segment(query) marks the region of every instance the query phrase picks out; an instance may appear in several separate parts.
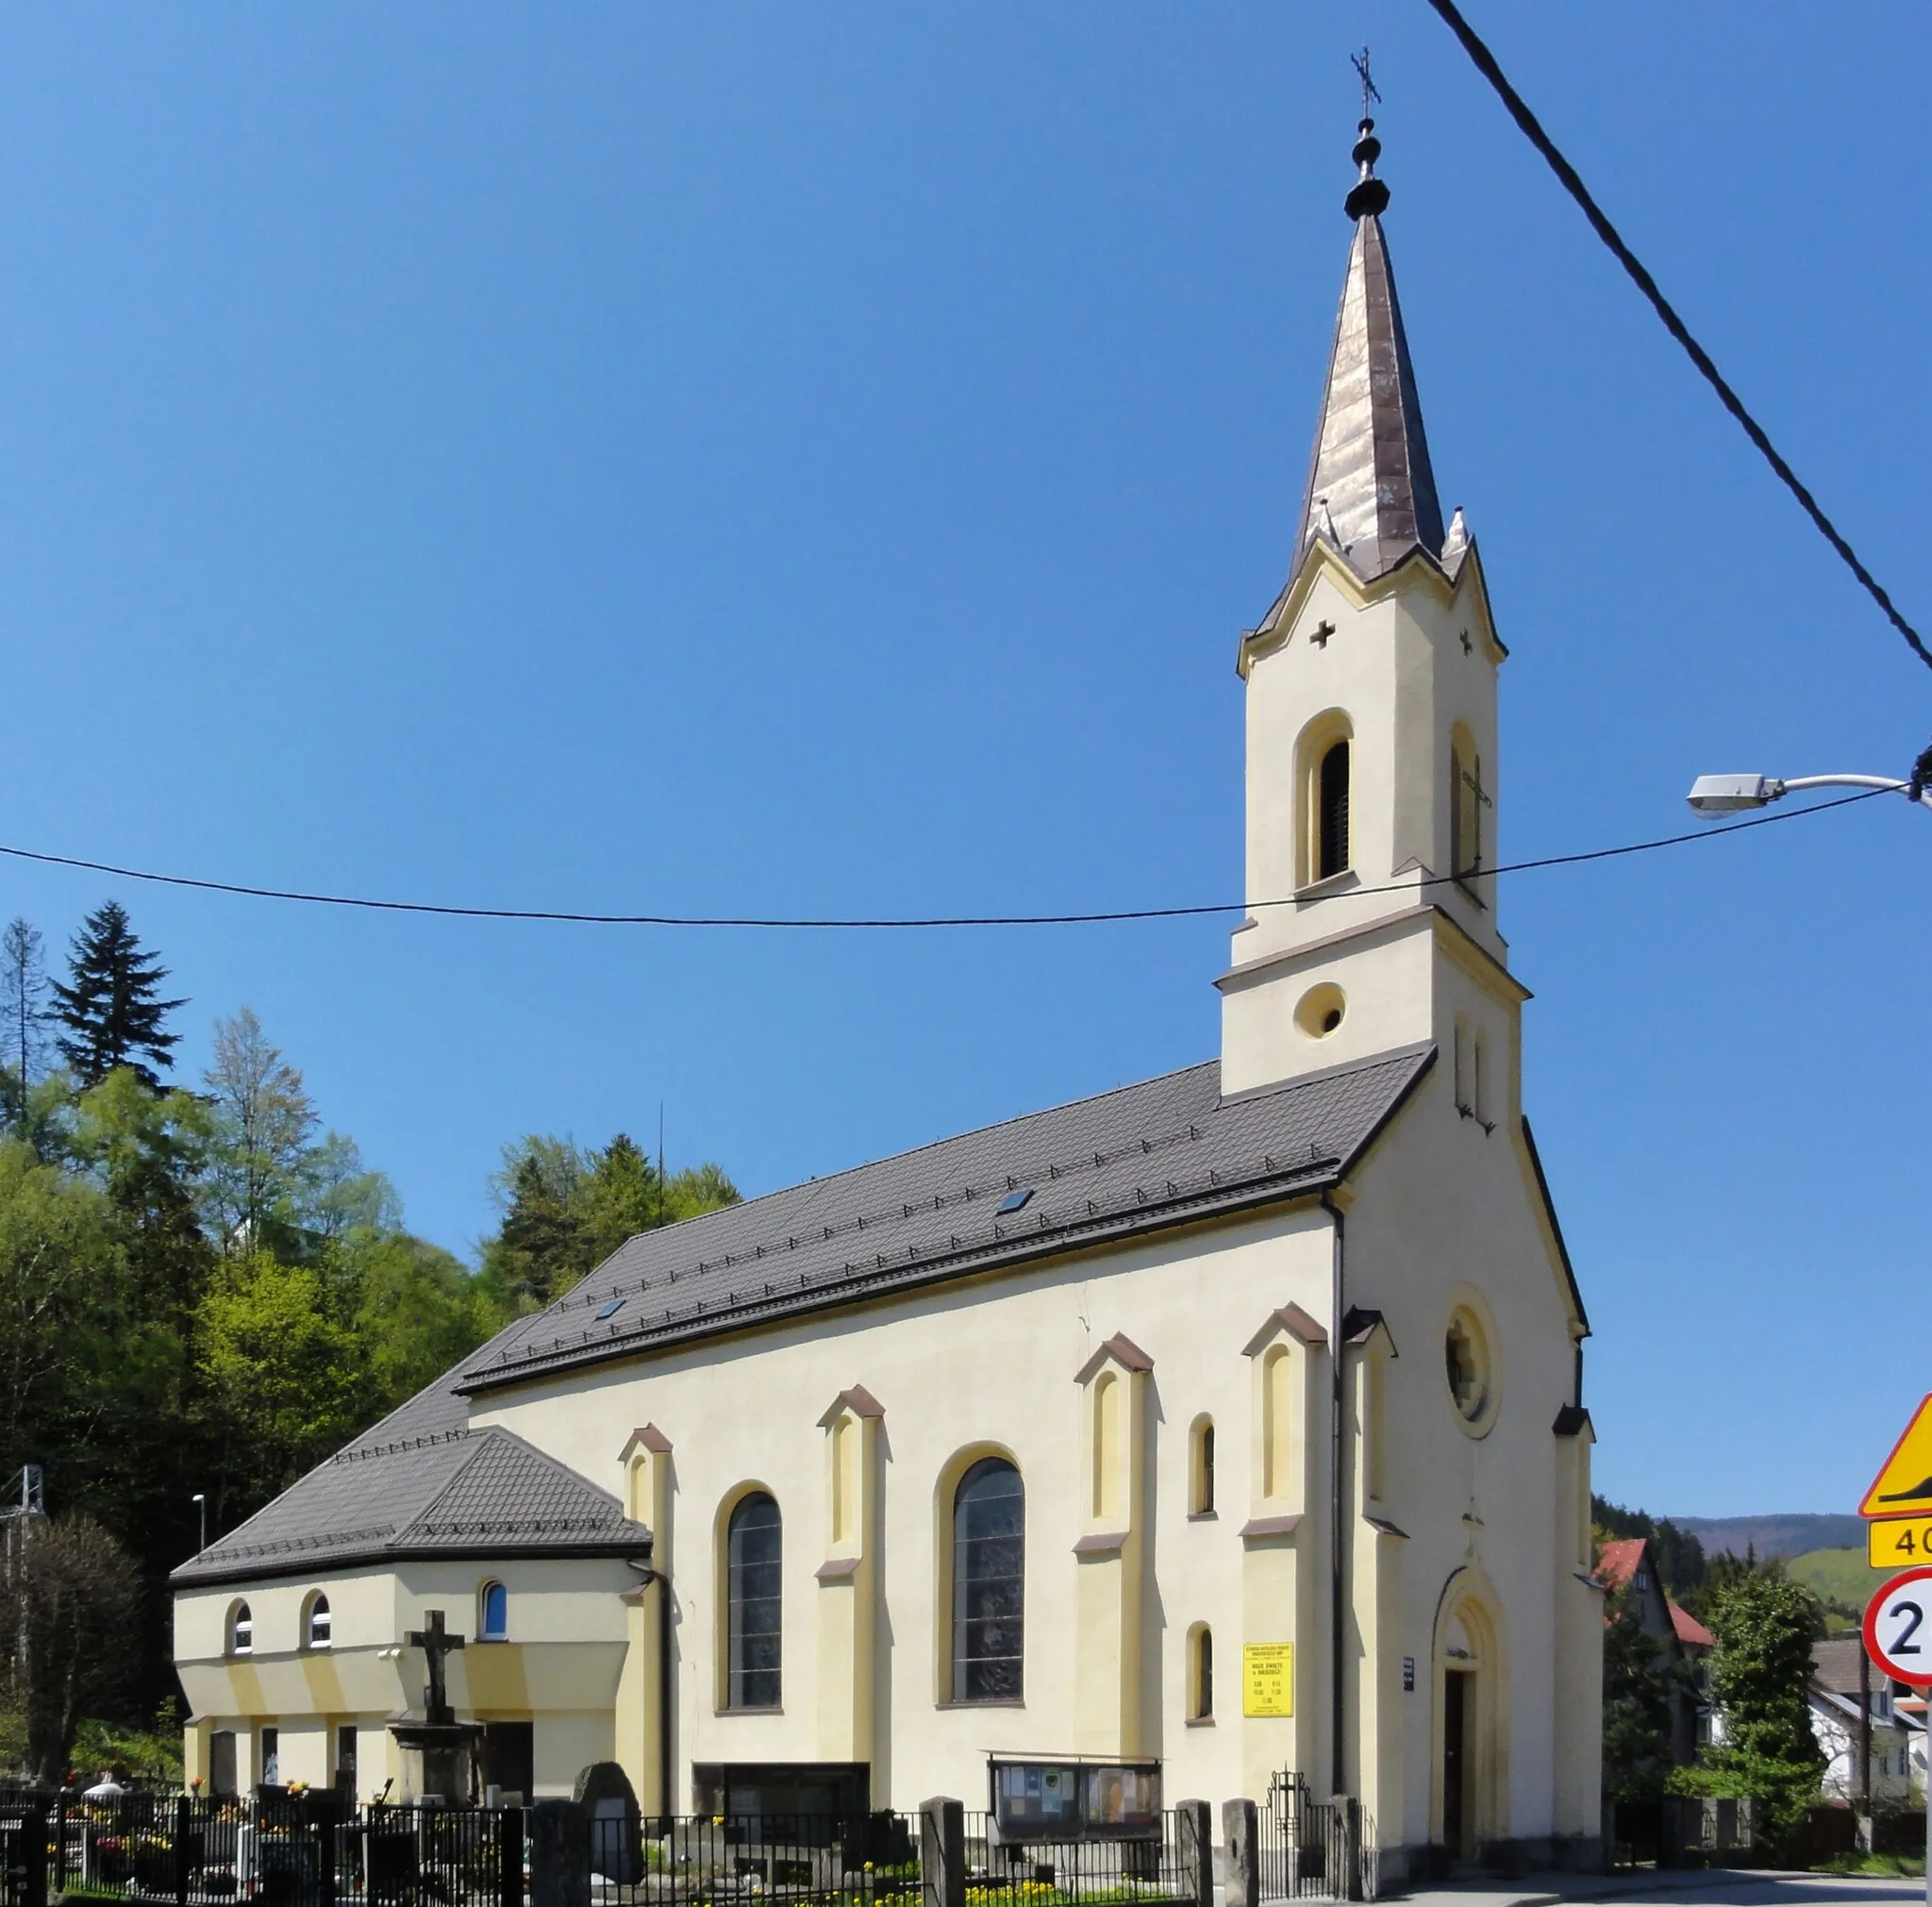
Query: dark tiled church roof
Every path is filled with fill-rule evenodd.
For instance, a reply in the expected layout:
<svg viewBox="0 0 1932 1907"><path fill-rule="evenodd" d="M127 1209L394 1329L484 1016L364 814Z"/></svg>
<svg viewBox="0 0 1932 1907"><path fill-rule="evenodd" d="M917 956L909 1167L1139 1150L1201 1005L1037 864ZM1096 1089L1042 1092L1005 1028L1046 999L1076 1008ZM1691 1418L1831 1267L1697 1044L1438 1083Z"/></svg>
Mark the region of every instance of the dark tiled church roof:
<svg viewBox="0 0 1932 1907"><path fill-rule="evenodd" d="M1084 1247L1324 1189L1347 1172L1431 1062L1434 1048L1420 1046L1224 1100L1218 1061L996 1125L633 1238L563 1299L511 1327L463 1366L454 1387L467 1394Z"/></svg>
<svg viewBox="0 0 1932 1907"><path fill-rule="evenodd" d="M259 1513L173 1573L171 1581L190 1585L414 1559L546 1555L645 1556L650 1548L649 1531L625 1517L617 1498L503 1428L470 1429L465 1407L442 1380L304 1478Z"/></svg>
<svg viewBox="0 0 1932 1907"><path fill-rule="evenodd" d="M977 1130L633 1238L562 1300L516 1324L172 1575L184 1587L430 1557L639 1556L648 1551L649 1532L625 1517L617 1498L501 1427L470 1428L468 1394L1104 1244L1324 1191L1351 1170L1434 1060L1433 1046L1418 1046L1224 1099L1217 1061Z"/></svg>

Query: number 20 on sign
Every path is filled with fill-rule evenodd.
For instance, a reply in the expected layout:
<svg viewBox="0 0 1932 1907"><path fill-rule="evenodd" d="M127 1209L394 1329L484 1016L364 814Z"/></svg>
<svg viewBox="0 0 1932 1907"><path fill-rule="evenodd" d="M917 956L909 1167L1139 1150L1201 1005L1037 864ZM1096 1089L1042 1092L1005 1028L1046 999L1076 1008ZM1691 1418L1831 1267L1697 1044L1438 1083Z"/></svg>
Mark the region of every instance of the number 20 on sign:
<svg viewBox="0 0 1932 1907"><path fill-rule="evenodd" d="M1922 1686L1932 1684L1932 1566L1921 1566L1905 1572L1880 1587L1869 1603L1862 1625L1865 1646L1874 1664L1896 1681Z"/></svg>

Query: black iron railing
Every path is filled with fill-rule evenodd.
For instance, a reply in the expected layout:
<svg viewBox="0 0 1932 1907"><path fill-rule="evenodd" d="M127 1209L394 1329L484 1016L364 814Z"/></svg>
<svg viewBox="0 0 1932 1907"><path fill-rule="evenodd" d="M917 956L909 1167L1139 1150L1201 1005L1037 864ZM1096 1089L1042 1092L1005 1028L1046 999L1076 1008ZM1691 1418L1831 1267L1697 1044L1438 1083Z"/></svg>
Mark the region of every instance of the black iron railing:
<svg viewBox="0 0 1932 1907"><path fill-rule="evenodd" d="M1359 1802L1342 1796L1316 1801L1304 1776L1285 1769L1272 1778L1268 1795L1257 1816L1259 1894L1262 1900L1327 1899L1375 1899L1380 1892L1374 1821Z"/></svg>
<svg viewBox="0 0 1932 1907"><path fill-rule="evenodd" d="M1109 1907L1109 1903L1189 1901L1199 1898L1199 1855L1184 1837L1179 1814L1169 1810L1143 1827L1124 1829L1115 1839L1089 1833L1078 1839L1017 1840L1001 1836L994 1815L969 1812L965 1816L966 1896L968 1907Z"/></svg>
<svg viewBox="0 0 1932 1907"><path fill-rule="evenodd" d="M740 1900L824 1902L829 1907L864 1907L919 1895L917 1822L894 1813L857 1815L778 1815L655 1817L593 1817L589 1824L592 1899L622 1907L670 1907L672 1903Z"/></svg>

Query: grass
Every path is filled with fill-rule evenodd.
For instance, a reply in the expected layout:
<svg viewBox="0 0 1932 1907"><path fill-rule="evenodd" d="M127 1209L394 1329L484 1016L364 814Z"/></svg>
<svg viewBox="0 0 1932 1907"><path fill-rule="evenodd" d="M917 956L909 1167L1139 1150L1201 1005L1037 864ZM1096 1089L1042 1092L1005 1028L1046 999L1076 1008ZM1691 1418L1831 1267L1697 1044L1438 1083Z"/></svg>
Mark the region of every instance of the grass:
<svg viewBox="0 0 1932 1907"><path fill-rule="evenodd" d="M1925 1864L1923 1856L1916 1857L1888 1854L1854 1854L1839 1855L1812 1871L1827 1874L1884 1878L1918 1879L1925 1874Z"/></svg>

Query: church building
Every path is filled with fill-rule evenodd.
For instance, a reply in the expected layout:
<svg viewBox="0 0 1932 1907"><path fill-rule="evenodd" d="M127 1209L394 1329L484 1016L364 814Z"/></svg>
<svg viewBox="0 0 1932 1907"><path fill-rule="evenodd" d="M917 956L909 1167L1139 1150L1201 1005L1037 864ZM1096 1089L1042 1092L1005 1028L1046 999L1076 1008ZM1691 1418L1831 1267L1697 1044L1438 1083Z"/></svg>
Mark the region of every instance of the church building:
<svg viewBox="0 0 1932 1907"><path fill-rule="evenodd" d="M618 1763L647 1814L908 1809L938 1794L983 1810L1001 1764L1094 1763L1130 1774L1126 1801L1262 1798L1283 1773L1359 1799L1388 1878L1432 1851L1590 1863L1599 1836L1602 1596L1591 1574L1591 1424L1581 1397L1586 1315L1520 1096L1523 987L1499 929L1497 673L1505 661L1476 546L1459 510L1443 523L1381 216L1390 197L1363 121L1343 292L1286 584L1237 650L1246 711L1246 893L1255 900L1218 978L1220 1053L1184 1070L965 1134L633 1238L570 1294L506 1331L175 1573L176 1664L189 1698L188 1767L221 1791L293 1779L369 1795L413 1780L391 1722L424 1704L424 1637L440 1626L464 1642L441 1662L450 1709L481 1738L484 1781L508 1793L567 1794L587 1764Z"/></svg>

